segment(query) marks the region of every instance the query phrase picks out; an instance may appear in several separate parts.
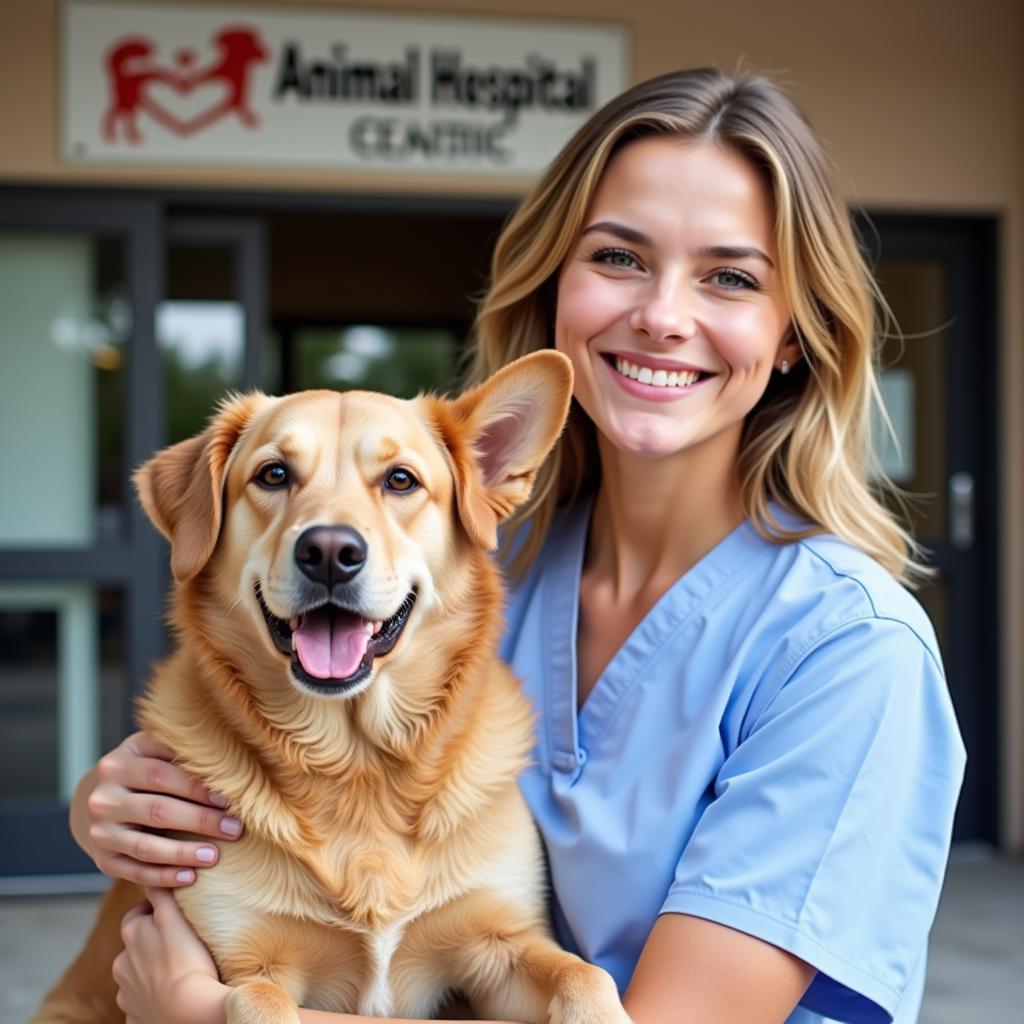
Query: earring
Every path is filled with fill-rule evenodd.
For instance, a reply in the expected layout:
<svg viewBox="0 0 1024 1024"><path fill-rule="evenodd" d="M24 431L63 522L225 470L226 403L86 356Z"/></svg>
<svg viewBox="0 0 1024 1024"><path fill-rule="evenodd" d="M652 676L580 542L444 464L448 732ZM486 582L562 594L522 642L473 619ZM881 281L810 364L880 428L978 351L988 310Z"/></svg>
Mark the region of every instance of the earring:
<svg viewBox="0 0 1024 1024"><path fill-rule="evenodd" d="M787 360L783 359L780 364L779 371L781 375L787 375L790 371L790 366Z"/></svg>

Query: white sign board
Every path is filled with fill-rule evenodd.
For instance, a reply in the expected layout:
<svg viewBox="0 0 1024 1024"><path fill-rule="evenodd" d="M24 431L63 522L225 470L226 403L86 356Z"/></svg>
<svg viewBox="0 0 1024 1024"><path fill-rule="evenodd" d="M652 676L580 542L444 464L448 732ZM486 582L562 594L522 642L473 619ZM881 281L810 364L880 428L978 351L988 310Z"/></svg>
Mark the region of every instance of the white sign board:
<svg viewBox="0 0 1024 1024"><path fill-rule="evenodd" d="M620 25L342 11L286 11L264 8L163 5L67 0L63 8L62 93L64 158L71 162L278 165L472 174L528 175L543 168L583 120L627 85L627 30Z"/></svg>

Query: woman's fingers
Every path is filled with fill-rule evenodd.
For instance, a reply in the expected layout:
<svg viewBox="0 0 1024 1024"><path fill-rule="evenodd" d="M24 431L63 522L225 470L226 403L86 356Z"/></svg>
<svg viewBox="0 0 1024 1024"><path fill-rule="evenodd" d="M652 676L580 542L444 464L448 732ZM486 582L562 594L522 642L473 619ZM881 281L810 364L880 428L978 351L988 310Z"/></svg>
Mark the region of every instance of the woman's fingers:
<svg viewBox="0 0 1024 1024"><path fill-rule="evenodd" d="M192 884L196 869L217 863L218 849L208 842L167 838L165 831L182 832L229 841L241 835L242 824L224 811L225 801L171 761L171 751L142 732L132 735L99 761L93 774L92 787L84 797L85 816L81 830L85 837L81 840L102 872L141 884L170 887Z"/></svg>
<svg viewBox="0 0 1024 1024"><path fill-rule="evenodd" d="M171 762L174 758L174 753L170 748L151 737L148 733L140 730L126 737L120 745L138 756L156 758Z"/></svg>
<svg viewBox="0 0 1024 1024"><path fill-rule="evenodd" d="M173 839L153 829L215 836L222 840L236 838L242 828L238 821L213 808L165 796L121 790L114 809L89 826L89 836L98 867L106 874L125 878L136 883L173 887L192 883L196 868L212 866L219 858L219 851L214 844L191 840ZM98 803L102 801L102 792L98 790L93 795Z"/></svg>
<svg viewBox="0 0 1024 1024"><path fill-rule="evenodd" d="M123 939L125 928L135 919L153 912L152 903L147 903L143 902L132 907L123 915L121 929ZM147 901L150 896L147 895Z"/></svg>
<svg viewBox="0 0 1024 1024"><path fill-rule="evenodd" d="M186 939L191 942L196 940L195 933L185 919L173 896L169 893L158 888L145 887L144 892L151 908L158 927L168 934L173 934L179 939Z"/></svg>
<svg viewBox="0 0 1024 1024"><path fill-rule="evenodd" d="M227 803L221 795L211 793L199 780L161 756L167 749L141 734L135 734L110 753L101 758L97 765L96 773L98 785L114 785L141 792L150 792L174 796L223 809Z"/></svg>
<svg viewBox="0 0 1024 1024"><path fill-rule="evenodd" d="M144 792L127 794L124 799L125 817L121 820L145 827L171 831L182 831L222 839L235 839L241 832L241 824L238 820L215 808L171 797Z"/></svg>
<svg viewBox="0 0 1024 1024"><path fill-rule="evenodd" d="M216 863L220 853L214 844L171 839L151 832L136 829L120 828L111 832L109 843L112 853L123 855L144 864L184 867L206 867Z"/></svg>
<svg viewBox="0 0 1024 1024"><path fill-rule="evenodd" d="M123 855L104 856L97 864L101 871L111 877L122 878L144 887L175 888L190 885L195 881L196 869L170 866L162 866L145 864Z"/></svg>

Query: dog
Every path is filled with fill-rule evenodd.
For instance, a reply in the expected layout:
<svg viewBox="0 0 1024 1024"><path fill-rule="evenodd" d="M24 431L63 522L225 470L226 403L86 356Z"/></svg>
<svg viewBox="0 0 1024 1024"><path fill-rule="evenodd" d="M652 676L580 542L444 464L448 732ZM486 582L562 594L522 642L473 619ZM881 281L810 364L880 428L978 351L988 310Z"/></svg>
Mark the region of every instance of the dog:
<svg viewBox="0 0 1024 1024"><path fill-rule="evenodd" d="M497 652L504 605L500 574L491 557L500 523L525 501L568 412L572 375L569 360L550 349L524 357L457 399L423 396L406 401L367 392L310 391L279 399L253 394L226 401L203 434L157 453L135 476L141 500L154 525L170 540L177 651L160 666L140 703L140 725L176 752L177 762L225 797L246 828L240 841L223 845L219 864L174 894L229 985L228 1024L297 1024L296 1006L376 1016L431 1018L452 992L462 993L481 1018L562 1024L630 1024L609 975L557 946L548 932L542 845L515 781L533 746L533 710ZM119 918L142 892L120 881L110 891L85 950L45 1000L34 1024L107 1024L120 1018L109 967L120 948Z"/></svg>

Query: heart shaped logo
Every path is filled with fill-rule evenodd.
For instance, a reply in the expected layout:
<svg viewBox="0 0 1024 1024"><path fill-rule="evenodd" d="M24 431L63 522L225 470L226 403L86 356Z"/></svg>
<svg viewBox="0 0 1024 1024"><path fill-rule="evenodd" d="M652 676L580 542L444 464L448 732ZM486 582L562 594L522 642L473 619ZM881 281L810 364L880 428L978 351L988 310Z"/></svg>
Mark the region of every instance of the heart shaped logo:
<svg viewBox="0 0 1024 1024"><path fill-rule="evenodd" d="M195 53L190 50L178 50L172 65L162 65L154 59L156 44L150 39L140 36L125 37L116 41L105 55L110 101L103 118L103 133L108 142L118 142L119 135L133 145L144 142L137 123L140 112L145 114L171 132L181 137L189 136L232 114L246 127L255 128L260 121L247 102L253 65L266 61L269 54L257 31L247 26L229 26L218 31L211 41L217 53L208 64L197 66Z"/></svg>

